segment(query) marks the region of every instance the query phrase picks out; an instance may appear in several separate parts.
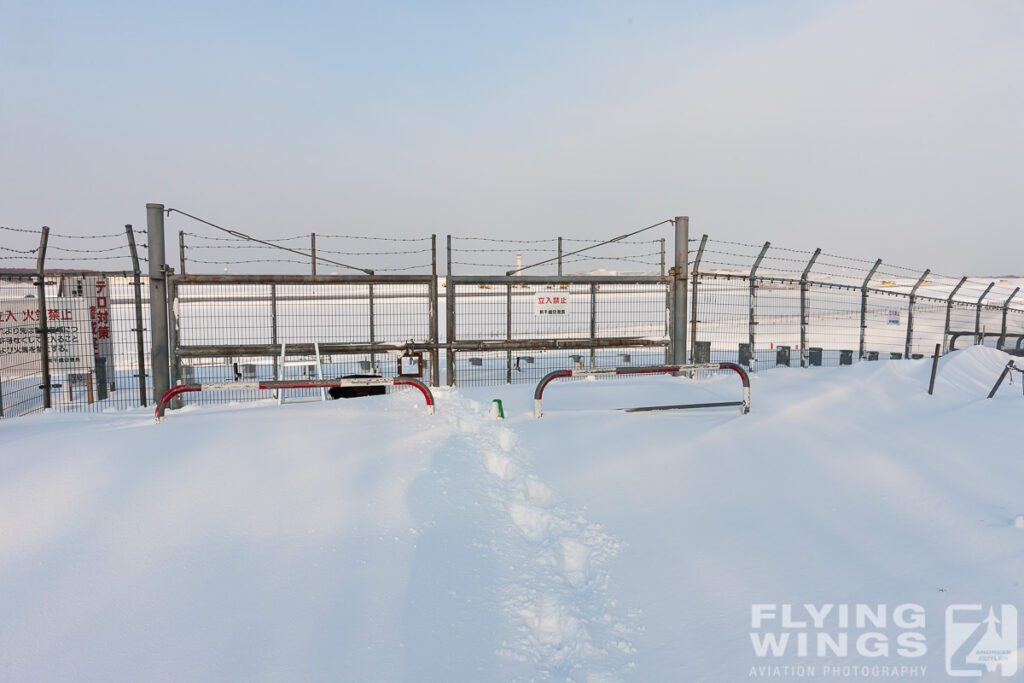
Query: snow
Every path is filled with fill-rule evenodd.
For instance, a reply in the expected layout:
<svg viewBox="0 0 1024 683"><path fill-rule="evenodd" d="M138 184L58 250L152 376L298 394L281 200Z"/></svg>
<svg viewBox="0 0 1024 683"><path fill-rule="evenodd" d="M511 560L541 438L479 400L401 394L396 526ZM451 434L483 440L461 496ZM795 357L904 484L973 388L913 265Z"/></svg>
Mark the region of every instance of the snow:
<svg viewBox="0 0 1024 683"><path fill-rule="evenodd" d="M752 375L752 413L733 408L630 414L617 408L740 398L735 374L697 381L668 377L553 382L544 393L544 418L534 420L532 386L436 389L437 414L428 416L418 392L300 405L257 404L186 407L156 425L148 409L94 414L47 414L0 421L0 681L530 681L750 680L753 667L893 664L927 667L918 680L945 680L944 612L951 604L1024 605L1024 515L1020 377L985 399L1008 356L991 348L973 347L941 358L934 397L926 395L931 360L866 362L835 368L780 368ZM757 657L751 642L753 605L863 604L918 605L925 611L927 652L919 658L871 657L852 649L846 657ZM494 398L502 399L507 420L491 416Z"/></svg>

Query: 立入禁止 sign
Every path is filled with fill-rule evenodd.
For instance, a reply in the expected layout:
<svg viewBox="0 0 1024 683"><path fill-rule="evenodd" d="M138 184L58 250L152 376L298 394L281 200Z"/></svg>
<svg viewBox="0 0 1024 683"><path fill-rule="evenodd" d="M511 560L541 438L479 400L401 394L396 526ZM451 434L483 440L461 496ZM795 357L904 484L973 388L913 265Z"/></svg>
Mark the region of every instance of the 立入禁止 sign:
<svg viewBox="0 0 1024 683"><path fill-rule="evenodd" d="M537 317L550 318L565 317L569 311L569 304L567 296L560 294L538 294L534 296L534 315Z"/></svg>

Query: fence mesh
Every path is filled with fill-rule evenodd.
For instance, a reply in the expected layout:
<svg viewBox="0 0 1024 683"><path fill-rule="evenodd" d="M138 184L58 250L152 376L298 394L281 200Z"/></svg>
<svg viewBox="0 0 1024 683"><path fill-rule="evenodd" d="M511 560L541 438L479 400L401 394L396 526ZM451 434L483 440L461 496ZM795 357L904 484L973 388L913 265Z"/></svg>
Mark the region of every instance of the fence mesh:
<svg viewBox="0 0 1024 683"><path fill-rule="evenodd" d="M266 269L312 273L315 248L318 277L226 274L171 277L173 376L183 382L224 382L313 377L312 344L321 344L321 370L326 378L358 374L398 375L400 359L421 352L423 377L451 375L459 385L535 382L554 369L664 364L670 343L672 278L666 274L665 240L628 235L605 242L558 238L531 241L451 236L442 260L451 263L448 276L437 277L437 239L369 237L327 232L258 240L180 215L178 250L168 230L167 254L183 256L178 271ZM1024 354L1024 278L957 278L869 259L771 245L705 238L689 242L688 361L748 363L754 371L782 366L829 365L932 355L937 343L944 352L978 343ZM50 405L56 411L95 411L152 404L148 280L142 276L137 294L132 273L109 268L132 267L126 233L112 232L83 237L50 231L45 262L97 270L45 272L45 311L39 310L35 271L41 243L39 230L0 227L0 417L14 417L44 410L46 392L39 316L45 317L49 329ZM205 403L268 398L264 391L189 393L184 400ZM377 277L331 275L344 270L337 262L374 270ZM447 345L454 363L451 374L432 358L445 358ZM278 361L283 343L295 365L282 368ZM147 231L134 231L144 254ZM559 310L539 312L543 300ZM525 277L504 277L522 266Z"/></svg>

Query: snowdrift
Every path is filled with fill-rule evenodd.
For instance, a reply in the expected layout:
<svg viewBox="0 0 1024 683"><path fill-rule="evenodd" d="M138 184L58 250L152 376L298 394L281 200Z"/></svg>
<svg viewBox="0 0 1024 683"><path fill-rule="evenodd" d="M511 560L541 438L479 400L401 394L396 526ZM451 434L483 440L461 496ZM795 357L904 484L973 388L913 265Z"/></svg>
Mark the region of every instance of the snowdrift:
<svg viewBox="0 0 1024 683"><path fill-rule="evenodd" d="M1008 356L976 346L942 358L934 397L926 395L930 361L863 362L851 367L773 370L752 376L753 411L742 417L738 409L630 414L616 408L735 398L735 376L698 381L666 377L567 382L547 389L544 419L532 419L532 386L436 391L438 414L427 416L421 398L410 393L320 404L185 408L157 426L147 410L87 415L43 415L0 422L0 681L254 681L743 680L770 675L756 667L802 665L825 666L866 666L896 662L851 649L845 656L758 656L751 638L753 604L916 604L925 611L925 653L897 662L927 669L920 681L945 677L943 614L951 603L1024 604L1024 530L1013 523L1024 511L1020 433L1024 402L1018 382L984 399ZM491 398L502 398L508 419L498 422L487 415Z"/></svg>

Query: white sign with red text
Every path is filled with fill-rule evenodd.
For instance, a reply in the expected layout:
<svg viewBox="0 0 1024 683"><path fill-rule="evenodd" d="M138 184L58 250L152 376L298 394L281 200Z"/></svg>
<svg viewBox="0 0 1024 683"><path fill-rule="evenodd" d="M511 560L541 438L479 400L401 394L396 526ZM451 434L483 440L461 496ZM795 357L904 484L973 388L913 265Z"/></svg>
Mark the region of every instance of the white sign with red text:
<svg viewBox="0 0 1024 683"><path fill-rule="evenodd" d="M536 317L551 318L565 318L569 312L569 305L567 296L564 294L534 294L534 314Z"/></svg>

